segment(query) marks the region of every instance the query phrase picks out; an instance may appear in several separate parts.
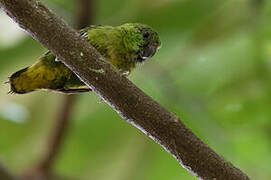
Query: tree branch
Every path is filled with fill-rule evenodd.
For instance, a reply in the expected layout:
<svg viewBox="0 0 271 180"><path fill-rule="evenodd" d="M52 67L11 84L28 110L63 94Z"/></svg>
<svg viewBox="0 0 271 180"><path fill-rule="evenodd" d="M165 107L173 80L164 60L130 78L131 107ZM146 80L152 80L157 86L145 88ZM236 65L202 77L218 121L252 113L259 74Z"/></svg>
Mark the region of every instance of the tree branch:
<svg viewBox="0 0 271 180"><path fill-rule="evenodd" d="M16 180L16 178L9 173L5 168L5 166L4 168L1 164L0 166L0 179L3 180Z"/></svg>
<svg viewBox="0 0 271 180"><path fill-rule="evenodd" d="M94 8L96 5L96 0L75 0L76 2L76 10L77 28L80 29L81 29L91 24L93 24L95 16L94 15Z"/></svg>
<svg viewBox="0 0 271 180"><path fill-rule="evenodd" d="M63 95L63 100L61 104L61 106L57 114L56 118L54 122L54 126L52 129L51 133L49 135L48 141L47 150L42 158L38 164L36 168L40 173L40 174L44 174L44 176L48 176L50 172L50 170L58 154L61 149L61 146L63 141L66 136L65 136L70 124L70 121L73 107L76 100L77 95ZM96 0L75 0L76 8L77 29L81 29L93 23L93 13L94 1Z"/></svg>
<svg viewBox="0 0 271 180"><path fill-rule="evenodd" d="M50 170L51 166L52 166L56 156L57 156L60 149L61 144L62 146L62 141L65 136L67 129L69 125L69 119L72 112L72 108L75 100L75 96L71 95L73 96L63 96L63 102L56 119L54 123L55 125L53 128L52 132L49 137L48 141L47 150L39 163L37 167L37 170L44 174L48 174Z"/></svg>
<svg viewBox="0 0 271 180"><path fill-rule="evenodd" d="M23 28L50 50L77 75L87 85L111 106L125 119L153 139L163 147L180 162L180 164L190 172L202 179L233 180L238 180L249 179L246 175L236 168L230 163L224 160L198 138L180 121L178 117L161 106L144 93L128 80L113 69L95 49L84 39L80 37L78 33L57 17L37 0L0 0L0 5L7 14L11 17Z"/></svg>

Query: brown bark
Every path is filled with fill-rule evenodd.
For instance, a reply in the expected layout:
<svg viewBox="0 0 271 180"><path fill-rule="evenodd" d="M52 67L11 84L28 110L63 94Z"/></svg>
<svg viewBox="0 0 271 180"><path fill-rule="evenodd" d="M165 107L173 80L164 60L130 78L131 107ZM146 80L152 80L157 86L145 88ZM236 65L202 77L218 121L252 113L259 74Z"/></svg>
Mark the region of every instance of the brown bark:
<svg viewBox="0 0 271 180"><path fill-rule="evenodd" d="M0 179L3 180L16 180L16 178L12 175L1 165L0 166Z"/></svg>
<svg viewBox="0 0 271 180"><path fill-rule="evenodd" d="M56 157L58 154L67 130L69 126L69 121L71 117L72 109L74 104L75 98L75 96L63 96L64 100L58 113L57 114L56 120L55 120L53 129L49 136L48 143L47 147L46 148L45 154L40 161L37 166L37 171L40 171L41 174L48 174L54 162Z"/></svg>
<svg viewBox="0 0 271 180"><path fill-rule="evenodd" d="M61 106L58 112L57 113L56 118L54 122L53 121L54 125L48 139L48 144L44 155L38 164L36 168L39 173L37 174L42 174L45 176L49 176L50 170L55 160L61 149L62 144L67 132L69 127L72 114L72 110L74 106L74 104L76 100L76 95L63 95L63 100L61 104ZM83 28L93 23L93 14L94 0L75 0L76 7L76 11L77 27L79 29Z"/></svg>
<svg viewBox="0 0 271 180"><path fill-rule="evenodd" d="M34 37L55 54L84 82L91 88L124 118L162 146L173 156L178 160L183 167L201 179L232 180L238 180L249 179L246 174L234 167L231 163L226 161L217 154L192 133L179 119L176 115L170 112L153 100L128 80L113 69L95 49L84 39L80 37L78 33L57 17L38 1L32 0L0 0L0 5L8 14L14 20L18 23Z"/></svg>
<svg viewBox="0 0 271 180"><path fill-rule="evenodd" d="M94 17L95 19L94 12L95 14L94 8L96 5L96 4L95 0L75 0L76 4L76 10L77 28L80 29L81 29L89 25L94 23Z"/></svg>

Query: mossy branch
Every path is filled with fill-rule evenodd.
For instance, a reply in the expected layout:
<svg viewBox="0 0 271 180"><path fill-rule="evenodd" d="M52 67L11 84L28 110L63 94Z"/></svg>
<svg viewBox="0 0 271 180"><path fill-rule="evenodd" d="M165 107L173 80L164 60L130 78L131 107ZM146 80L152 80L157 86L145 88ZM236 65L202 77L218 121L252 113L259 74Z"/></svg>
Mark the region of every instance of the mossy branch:
<svg viewBox="0 0 271 180"><path fill-rule="evenodd" d="M250 178L245 174L217 154L192 133L179 119L176 115L170 112L153 100L128 80L113 69L96 50L73 29L55 15L37 0L0 0L0 5L3 10L24 29L51 51L81 79L87 85L102 98L126 120L135 126L166 149L170 154L178 160L183 167L193 174L202 179L231 180L246 180ZM89 71L89 68L94 69L102 69L104 73L98 73L94 71Z"/></svg>

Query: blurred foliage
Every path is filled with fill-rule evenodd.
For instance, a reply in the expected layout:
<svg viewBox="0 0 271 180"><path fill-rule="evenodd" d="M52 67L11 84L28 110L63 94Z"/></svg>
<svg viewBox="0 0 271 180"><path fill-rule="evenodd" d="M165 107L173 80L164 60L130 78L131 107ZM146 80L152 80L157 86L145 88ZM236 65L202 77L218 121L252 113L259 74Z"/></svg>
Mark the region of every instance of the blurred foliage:
<svg viewBox="0 0 271 180"><path fill-rule="evenodd" d="M185 0L97 0L96 24L118 25L127 22L139 22L151 25L160 33L163 46L154 57L134 71L130 77L133 82L154 99L170 110L180 116L186 125L217 152L245 172L253 179L271 180L270 164L271 142L271 30L271 1L255 0L207 0L203 1ZM178 162L159 146L138 130L120 118L109 106L102 102L94 93L80 95L73 113L73 120L60 155L54 165L54 170L62 175L87 179L110 180L158 180L197 179L179 166ZM61 102L62 95L47 91L30 93L26 95L8 95L9 86L2 84L12 72L31 64L46 50L37 42L26 36L9 47L1 46L0 53L0 161L6 163L10 169L17 173L25 170L38 160L44 151L47 137L56 113ZM71 24L75 24L73 16L75 7L74 0L43 0L52 10ZM20 118L23 114L26 118Z"/></svg>

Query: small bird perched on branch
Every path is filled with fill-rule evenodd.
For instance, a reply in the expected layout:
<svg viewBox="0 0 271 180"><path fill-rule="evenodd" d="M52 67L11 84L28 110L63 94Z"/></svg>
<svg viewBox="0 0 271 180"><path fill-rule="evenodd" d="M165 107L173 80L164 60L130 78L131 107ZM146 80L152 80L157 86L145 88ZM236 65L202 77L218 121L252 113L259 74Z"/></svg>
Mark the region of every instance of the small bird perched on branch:
<svg viewBox="0 0 271 180"><path fill-rule="evenodd" d="M129 74L131 70L135 68L137 63L140 63L153 56L161 44L158 33L150 27L146 25L137 23L128 23L120 26L113 27L111 26L96 26L94 25L80 30L81 36L87 39L92 46L96 48L106 60L123 74ZM18 71L11 75L9 81L11 88L11 93L23 94L42 89L47 89L65 93L78 93L91 91L74 73L61 62L57 60L57 57L49 51L35 63L28 67Z"/></svg>

